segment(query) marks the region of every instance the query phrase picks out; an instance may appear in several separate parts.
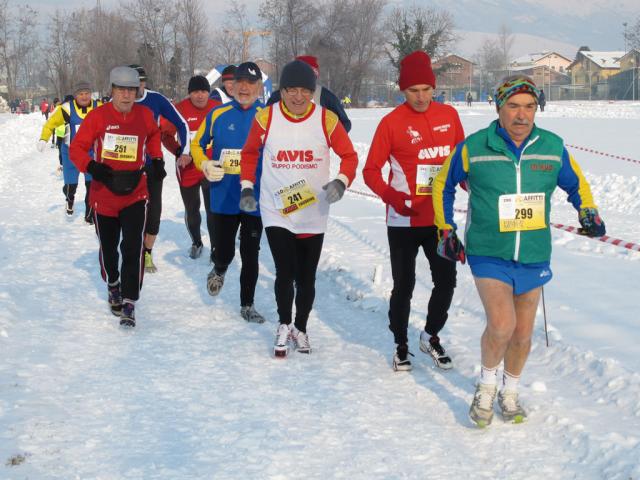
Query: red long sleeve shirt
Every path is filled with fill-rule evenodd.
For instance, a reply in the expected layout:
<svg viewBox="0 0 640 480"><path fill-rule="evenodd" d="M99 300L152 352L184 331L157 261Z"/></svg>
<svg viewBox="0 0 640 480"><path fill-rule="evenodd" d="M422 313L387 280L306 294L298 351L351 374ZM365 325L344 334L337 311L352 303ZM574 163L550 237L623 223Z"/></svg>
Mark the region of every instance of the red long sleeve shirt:
<svg viewBox="0 0 640 480"><path fill-rule="evenodd" d="M87 172L87 167L92 158L88 153L93 150L95 160L108 165L114 170L141 170L145 163L145 152L153 158L162 158L160 131L150 110L143 106L134 104L131 111L127 113L118 112L110 102L89 112L70 145L70 159L80 171ZM143 175L136 189L129 195L116 195L99 181L92 181L89 200L95 211L103 215L117 216L120 210L140 200L148 198L148 194L145 175Z"/></svg>
<svg viewBox="0 0 640 480"><path fill-rule="evenodd" d="M435 102L431 102L427 110L421 113L414 110L406 103L397 107L382 119L375 133L363 172L364 181L371 190L381 197L389 187L411 195L410 206L420 214L413 217L403 217L387 207L387 225L392 226L434 226L434 215L431 192L431 182L437 169L442 165L455 146L466 138L457 112L453 107ZM383 179L382 169L388 161L391 167L387 182Z"/></svg>

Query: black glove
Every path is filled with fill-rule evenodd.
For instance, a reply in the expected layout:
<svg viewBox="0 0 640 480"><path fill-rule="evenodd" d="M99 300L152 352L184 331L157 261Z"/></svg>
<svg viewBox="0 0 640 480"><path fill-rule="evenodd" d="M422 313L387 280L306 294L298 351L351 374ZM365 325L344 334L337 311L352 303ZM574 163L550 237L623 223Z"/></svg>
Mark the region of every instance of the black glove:
<svg viewBox="0 0 640 480"><path fill-rule="evenodd" d="M165 178L167 174L164 167L165 163L163 159L159 158L155 158L151 160L151 164L146 166L145 169L149 178L159 181Z"/></svg>
<svg viewBox="0 0 640 480"><path fill-rule="evenodd" d="M92 178L102 183L107 183L112 179L112 175L113 169L108 165L104 163L99 163L93 160L91 160L88 165L87 168L88 173L91 174Z"/></svg>
<svg viewBox="0 0 640 480"><path fill-rule="evenodd" d="M344 194L346 186L342 180L336 178L323 186L322 188L326 191L326 198L328 203L331 204L336 202L340 200Z"/></svg>

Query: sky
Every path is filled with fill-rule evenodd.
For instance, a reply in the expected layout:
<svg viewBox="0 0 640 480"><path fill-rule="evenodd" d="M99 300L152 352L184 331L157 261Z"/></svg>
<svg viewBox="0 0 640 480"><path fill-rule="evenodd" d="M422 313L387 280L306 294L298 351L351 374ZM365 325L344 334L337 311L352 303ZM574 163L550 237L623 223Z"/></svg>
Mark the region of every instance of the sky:
<svg viewBox="0 0 640 480"><path fill-rule="evenodd" d="M624 50L623 23L631 25L640 20L640 3L636 0L562 0L459 0L447 4L447 8L454 16L457 29L463 34L468 31L489 34L497 32L502 24L506 24L514 34L529 34L522 51L515 52L515 56L535 51L540 45L539 40L543 39L547 42L558 42L558 47L565 45L563 54L567 55L569 50L577 51L577 47L587 44L593 51ZM225 20L222 14L228 7L228 1L216 0L202 0L212 24L219 25ZM29 3L44 13L53 11L61 4L56 0L39 0ZM251 18L257 23L257 12L262 0L246 0L247 10ZM468 42L463 39L458 47L461 54L469 56L473 53L467 43L475 45L475 41ZM93 4L85 1L71 0L64 3L70 9ZM406 0L390 0L389 7L413 3ZM102 6L117 6L121 3L117 0L102 0ZM427 5L433 3L417 0L417 5ZM16 0L9 0L16 5Z"/></svg>

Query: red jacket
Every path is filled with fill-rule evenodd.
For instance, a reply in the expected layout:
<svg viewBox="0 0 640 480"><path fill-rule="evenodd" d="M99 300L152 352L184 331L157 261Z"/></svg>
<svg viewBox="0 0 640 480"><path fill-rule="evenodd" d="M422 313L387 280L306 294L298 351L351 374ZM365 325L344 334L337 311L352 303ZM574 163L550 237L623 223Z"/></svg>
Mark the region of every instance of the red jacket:
<svg viewBox="0 0 640 480"><path fill-rule="evenodd" d="M93 150L96 161L108 164L115 170L141 170L145 163L145 152L153 158L162 158L160 131L154 119L151 110L135 103L130 113L123 114L114 109L113 103L109 102L89 112L82 123L70 146L69 154L71 160L81 172L87 172L87 167L92 158L88 153ZM130 195L116 195L99 181L91 181L89 202L97 213L107 216L117 216L123 208L148 197L146 174L143 174L138 186Z"/></svg>
<svg viewBox="0 0 640 480"><path fill-rule="evenodd" d="M43 113L48 112L49 108L49 104L45 101L42 101L40 105L40 111Z"/></svg>
<svg viewBox="0 0 640 480"><path fill-rule="evenodd" d="M382 197L386 189L390 186L396 190L409 194L411 198L410 207L419 212L417 216L403 217L387 206L387 225L392 226L434 226L434 215L430 185L437 168L442 165L456 144L464 140L464 132L457 112L453 107L432 101L426 112L421 113L413 110L406 102L397 107L382 119L375 133L363 172L364 181L374 193ZM383 179L382 169L388 162L391 167L387 182Z"/></svg>
<svg viewBox="0 0 640 480"><path fill-rule="evenodd" d="M222 103L209 99L207 104L204 109L199 109L193 105L188 97L177 104L175 106L179 113L184 117L188 124L190 135L190 139L192 139L209 111ZM204 174L196 168L193 161L185 167L181 168L176 165L176 173L180 186L185 187L189 187L198 184L204 178ZM162 136L162 143L166 149L175 155L181 145L176 141L176 129L173 124L162 117L160 125ZM206 152L208 158L211 158L211 147Z"/></svg>

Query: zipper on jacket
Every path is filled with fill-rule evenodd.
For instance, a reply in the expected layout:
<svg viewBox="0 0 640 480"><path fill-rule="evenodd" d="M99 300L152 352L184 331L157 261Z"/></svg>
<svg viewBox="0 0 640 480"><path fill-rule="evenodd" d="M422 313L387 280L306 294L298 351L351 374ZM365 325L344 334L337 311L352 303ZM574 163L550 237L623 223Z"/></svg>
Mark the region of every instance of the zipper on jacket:
<svg viewBox="0 0 640 480"><path fill-rule="evenodd" d="M530 139L527 144L522 150L518 159L518 163L516 165L516 193L521 195L521 167L522 157L524 153L527 148L538 140L539 136L538 136L533 139ZM521 231L517 229L516 234L514 253L514 261L519 261L519 253L521 237Z"/></svg>

